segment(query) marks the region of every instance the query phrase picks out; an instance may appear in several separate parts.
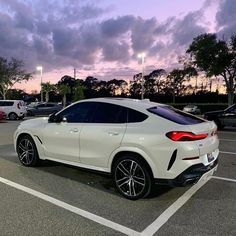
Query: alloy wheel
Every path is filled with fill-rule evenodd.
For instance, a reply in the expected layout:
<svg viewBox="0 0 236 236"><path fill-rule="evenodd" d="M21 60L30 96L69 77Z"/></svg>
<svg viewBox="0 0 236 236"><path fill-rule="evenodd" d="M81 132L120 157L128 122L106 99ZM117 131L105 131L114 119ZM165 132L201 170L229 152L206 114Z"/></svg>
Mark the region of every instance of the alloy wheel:
<svg viewBox="0 0 236 236"><path fill-rule="evenodd" d="M135 161L131 159L125 159L118 163L115 170L115 180L116 184L119 189L124 195L128 197L135 198L142 194L145 188L146 184L146 179L144 171L142 167Z"/></svg>
<svg viewBox="0 0 236 236"><path fill-rule="evenodd" d="M18 152L19 158L22 163L23 164L29 166L27 165L31 165L35 158L35 153L34 146L32 142L32 141L27 138L23 138L25 139L21 139L18 144Z"/></svg>

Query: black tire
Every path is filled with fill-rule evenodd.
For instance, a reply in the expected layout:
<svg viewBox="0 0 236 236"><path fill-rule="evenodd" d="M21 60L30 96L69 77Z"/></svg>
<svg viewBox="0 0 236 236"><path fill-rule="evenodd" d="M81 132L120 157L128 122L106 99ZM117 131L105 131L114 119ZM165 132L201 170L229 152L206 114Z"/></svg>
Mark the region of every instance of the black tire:
<svg viewBox="0 0 236 236"><path fill-rule="evenodd" d="M131 200L135 200L146 197L151 193L152 185L152 176L145 162L141 160L141 159L134 155L126 154L115 161L112 172L116 187L119 192L126 198Z"/></svg>
<svg viewBox="0 0 236 236"><path fill-rule="evenodd" d="M30 136L31 135L24 135L20 137L17 142L17 148L16 146L18 157L22 165L23 164L25 166L36 166L39 164L40 160L39 158L37 149L35 144L33 140Z"/></svg>
<svg viewBox="0 0 236 236"><path fill-rule="evenodd" d="M10 114L9 112L8 118L11 120L17 120L18 117L16 113L12 112Z"/></svg>
<svg viewBox="0 0 236 236"><path fill-rule="evenodd" d="M27 111L27 116L34 116L33 112L29 111Z"/></svg>

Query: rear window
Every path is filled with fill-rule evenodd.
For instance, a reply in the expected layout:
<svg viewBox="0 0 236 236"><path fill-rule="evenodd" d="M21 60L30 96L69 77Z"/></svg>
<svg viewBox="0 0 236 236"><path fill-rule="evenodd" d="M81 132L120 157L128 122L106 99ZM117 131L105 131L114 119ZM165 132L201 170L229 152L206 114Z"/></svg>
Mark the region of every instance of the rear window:
<svg viewBox="0 0 236 236"><path fill-rule="evenodd" d="M186 125L198 124L206 121L202 119L197 117L190 114L185 113L172 107L168 106L157 106L159 107L154 107L147 109L150 112L161 117L179 124Z"/></svg>

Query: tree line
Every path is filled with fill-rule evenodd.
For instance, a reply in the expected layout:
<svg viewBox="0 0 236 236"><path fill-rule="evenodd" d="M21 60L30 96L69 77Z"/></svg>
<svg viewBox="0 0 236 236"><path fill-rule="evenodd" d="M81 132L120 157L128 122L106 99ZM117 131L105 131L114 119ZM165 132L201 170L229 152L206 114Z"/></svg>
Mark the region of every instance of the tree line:
<svg viewBox="0 0 236 236"><path fill-rule="evenodd" d="M234 100L236 83L236 35L232 36L229 40L218 39L216 34L202 34L194 38L189 46L184 57L180 62L180 66L168 72L163 69L157 69L144 76L144 84L145 98L149 98L152 100L160 100L160 97L169 97L174 104L177 98L185 96L208 93L211 89L213 80L222 78L225 86L228 99L228 105L232 104ZM129 82L122 80L113 79L108 81L99 80L95 77L89 76L84 80L74 78L66 75L61 78L57 84L51 84L50 82L42 83L42 89L45 95L45 100L49 102L49 94L53 95L53 98L57 97L62 98L64 105L68 101L76 101L85 98L100 97L117 96L137 98L141 98L141 86L142 74L140 73L133 76L132 80ZM17 83L28 80L32 78L32 74L25 71L23 62L14 58L10 60L0 57L0 94L5 100L13 92L12 88ZM193 84L192 79L195 78L197 79L199 75L205 76L208 80L209 87L205 84Z"/></svg>

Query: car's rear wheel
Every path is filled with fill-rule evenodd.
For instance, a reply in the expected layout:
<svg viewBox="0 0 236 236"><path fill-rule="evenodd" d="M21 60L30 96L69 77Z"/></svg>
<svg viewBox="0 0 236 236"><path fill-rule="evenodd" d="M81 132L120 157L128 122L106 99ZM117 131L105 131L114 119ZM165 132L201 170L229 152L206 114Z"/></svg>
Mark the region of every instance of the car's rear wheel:
<svg viewBox="0 0 236 236"><path fill-rule="evenodd" d="M20 162L25 166L37 166L39 163L39 159L37 149L35 144L32 138L28 135L22 135L17 142L17 152Z"/></svg>
<svg viewBox="0 0 236 236"><path fill-rule="evenodd" d="M16 113L12 112L8 115L8 118L11 120L16 120L18 117Z"/></svg>
<svg viewBox="0 0 236 236"><path fill-rule="evenodd" d="M113 170L113 177L117 188L120 193L126 198L132 200L136 200L148 196L151 191L152 185L152 178L149 169L145 163L135 156L133 155L124 155L124 156L120 158L114 163Z"/></svg>

